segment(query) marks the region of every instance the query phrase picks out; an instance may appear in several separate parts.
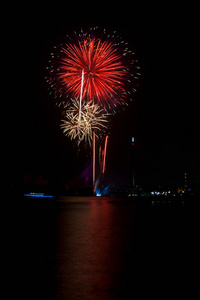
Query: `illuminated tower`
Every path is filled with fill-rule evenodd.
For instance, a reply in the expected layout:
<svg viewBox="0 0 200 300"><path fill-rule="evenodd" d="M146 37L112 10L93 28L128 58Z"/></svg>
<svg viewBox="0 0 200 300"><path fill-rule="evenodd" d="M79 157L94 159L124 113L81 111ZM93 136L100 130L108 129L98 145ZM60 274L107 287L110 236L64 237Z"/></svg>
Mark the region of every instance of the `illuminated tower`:
<svg viewBox="0 0 200 300"><path fill-rule="evenodd" d="M184 175L184 192L188 191L187 190L187 172L185 172Z"/></svg>
<svg viewBox="0 0 200 300"><path fill-rule="evenodd" d="M132 183L134 188L135 186L135 139L136 138L132 137L131 142L131 148L132 146L131 155L131 161L132 177Z"/></svg>

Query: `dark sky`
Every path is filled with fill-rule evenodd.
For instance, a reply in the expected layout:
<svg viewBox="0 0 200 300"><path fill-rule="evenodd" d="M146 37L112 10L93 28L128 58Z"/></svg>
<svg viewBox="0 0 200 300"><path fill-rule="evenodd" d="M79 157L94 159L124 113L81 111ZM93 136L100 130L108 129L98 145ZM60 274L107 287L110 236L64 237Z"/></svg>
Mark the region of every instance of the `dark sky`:
<svg viewBox="0 0 200 300"><path fill-rule="evenodd" d="M128 177L131 137L135 136L136 143L135 147L136 155L137 174L136 181L140 184L158 184L182 181L186 170L192 181L200 180L199 170L200 136L198 104L196 64L196 38L197 18L194 7L176 7L168 2L157 5L141 3L137 5L117 2L108 6L108 2L88 2L78 1L71 3L57 1L44 7L36 2L28 7L17 7L17 12L12 12L9 19L13 22L12 30L8 32L9 46L9 67L8 93L9 97L7 114L10 121L7 127L11 143L8 159L2 159L3 165L16 173L25 170L31 173L41 173L55 179L69 180L74 174L76 167L76 149L73 143L64 136L60 129L61 112L55 104L54 98L49 96L47 86L45 82L45 71L53 46L62 41L63 37L67 34L71 35L74 30L78 31L82 28L86 30L90 27L99 26L108 32L115 30L128 42L129 48L135 52L138 59L142 75L139 81L138 91L134 96L133 101L125 111L121 110L111 121L112 125L108 147L107 167L123 176ZM89 151L82 149L81 157L83 165L91 156Z"/></svg>

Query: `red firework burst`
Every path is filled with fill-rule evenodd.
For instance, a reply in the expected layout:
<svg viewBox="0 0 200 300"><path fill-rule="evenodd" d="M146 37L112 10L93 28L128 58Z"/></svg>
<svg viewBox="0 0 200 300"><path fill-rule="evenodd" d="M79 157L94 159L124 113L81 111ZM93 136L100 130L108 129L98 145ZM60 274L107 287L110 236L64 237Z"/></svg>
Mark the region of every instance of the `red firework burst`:
<svg viewBox="0 0 200 300"><path fill-rule="evenodd" d="M125 87L127 80L129 81L129 70L125 62L124 56L128 53L127 48L122 48L123 41L117 44L114 37L98 38L90 35L83 34L78 37L76 41L71 41L62 45L56 50L56 54L52 53L52 57L50 71L49 82L56 95L68 95L71 97L80 97L82 69L84 72L83 95L84 101L89 101L93 100L94 103L98 103L106 109L110 109L125 101L127 94Z"/></svg>

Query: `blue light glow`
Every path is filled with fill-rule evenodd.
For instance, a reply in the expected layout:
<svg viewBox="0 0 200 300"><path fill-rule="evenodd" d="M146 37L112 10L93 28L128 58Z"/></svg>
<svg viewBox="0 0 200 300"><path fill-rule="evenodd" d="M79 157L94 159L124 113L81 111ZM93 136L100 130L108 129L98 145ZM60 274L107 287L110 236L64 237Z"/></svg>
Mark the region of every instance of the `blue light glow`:
<svg viewBox="0 0 200 300"><path fill-rule="evenodd" d="M101 192L99 188L97 188L96 191L96 196L102 197L100 196L102 196Z"/></svg>
<svg viewBox="0 0 200 300"><path fill-rule="evenodd" d="M25 197L29 197L40 198L53 198L53 195L44 195L44 193L30 193L28 194L24 194Z"/></svg>

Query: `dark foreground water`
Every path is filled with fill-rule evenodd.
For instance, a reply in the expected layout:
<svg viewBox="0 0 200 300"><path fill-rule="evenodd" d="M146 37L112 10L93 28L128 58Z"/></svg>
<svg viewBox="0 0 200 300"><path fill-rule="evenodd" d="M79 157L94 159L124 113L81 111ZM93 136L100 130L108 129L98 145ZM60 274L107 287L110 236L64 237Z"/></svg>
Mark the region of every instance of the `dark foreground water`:
<svg viewBox="0 0 200 300"><path fill-rule="evenodd" d="M7 224L12 224L9 234L8 261L7 267L9 287L7 291L7 299L93 299L97 300L132 299L152 298L161 299L179 299L183 296L193 299L197 297L197 293L199 267L198 263L199 257L198 248L199 240L198 219L199 213L196 206L179 202L176 206L168 203L152 205L148 200L146 204L141 204L134 201L113 198L71 197L61 197L56 199L26 199L18 206L5 212L7 219Z"/></svg>

